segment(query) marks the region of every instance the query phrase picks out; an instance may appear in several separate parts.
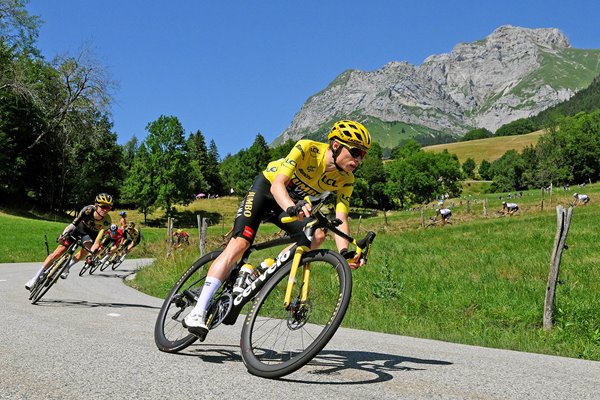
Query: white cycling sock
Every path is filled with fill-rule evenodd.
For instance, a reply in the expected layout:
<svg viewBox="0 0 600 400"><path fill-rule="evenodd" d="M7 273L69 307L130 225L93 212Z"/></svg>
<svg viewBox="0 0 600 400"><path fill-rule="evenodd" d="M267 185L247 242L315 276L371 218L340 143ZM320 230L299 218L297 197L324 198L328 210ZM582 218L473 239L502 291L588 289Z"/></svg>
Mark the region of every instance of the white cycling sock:
<svg viewBox="0 0 600 400"><path fill-rule="evenodd" d="M193 310L189 313L192 314L199 315L203 317L206 313L208 305L215 292L218 290L221 285L221 281L219 279L212 277L207 277L201 293L197 303Z"/></svg>
<svg viewBox="0 0 600 400"><path fill-rule="evenodd" d="M77 260L73 259L72 258L67 268L68 269L70 269L76 262L77 264Z"/></svg>
<svg viewBox="0 0 600 400"><path fill-rule="evenodd" d="M36 280L37 280L42 273L45 269L44 270L43 265L40 269L35 275L33 279Z"/></svg>

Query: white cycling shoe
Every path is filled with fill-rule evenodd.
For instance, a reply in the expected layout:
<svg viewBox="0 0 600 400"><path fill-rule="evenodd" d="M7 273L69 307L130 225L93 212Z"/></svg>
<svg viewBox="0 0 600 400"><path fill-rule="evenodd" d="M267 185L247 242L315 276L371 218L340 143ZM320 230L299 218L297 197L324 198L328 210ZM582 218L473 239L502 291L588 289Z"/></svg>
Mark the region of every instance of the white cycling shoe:
<svg viewBox="0 0 600 400"><path fill-rule="evenodd" d="M35 277L29 280L29 281L25 283L25 287L28 291L32 291L31 290L35 284L37 280L37 277Z"/></svg>
<svg viewBox="0 0 600 400"><path fill-rule="evenodd" d="M183 326L188 329L189 332L197 336L200 341L204 341L209 330L205 323L203 318L201 315L189 313L184 319L183 322Z"/></svg>
<svg viewBox="0 0 600 400"><path fill-rule="evenodd" d="M61 274L60 278L63 279L67 279L68 276L70 271L70 267L67 267Z"/></svg>

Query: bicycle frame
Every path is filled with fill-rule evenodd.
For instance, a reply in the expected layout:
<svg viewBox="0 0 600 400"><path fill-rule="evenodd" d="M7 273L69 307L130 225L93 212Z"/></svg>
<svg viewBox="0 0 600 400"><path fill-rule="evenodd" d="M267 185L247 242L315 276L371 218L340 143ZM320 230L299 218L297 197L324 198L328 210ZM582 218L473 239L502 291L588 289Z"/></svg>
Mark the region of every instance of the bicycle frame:
<svg viewBox="0 0 600 400"><path fill-rule="evenodd" d="M279 254L274 264L260 275L241 293L232 299L232 308L222 322L226 325L234 325L243 307L257 295L267 280L271 278L280 267L285 264L293 257L291 270L288 280L285 296L282 302L283 308L289 308L291 301L291 294L296 283L295 278L304 254L310 251L310 246L316 230L320 228L325 228L344 238L357 247L356 254L362 256L364 246L367 250L376 234L369 232L363 240L358 241L335 227L342 222L330 221L319 211L322 203L313 209L313 214L310 221L306 225L303 231L289 236L252 245L244 254L238 265L246 263L252 252L286 244L295 243L292 247ZM310 265L303 267L301 284L302 289L300 301L305 302L308 297L310 278ZM236 275L237 268L232 271L227 281L231 281ZM292 221L289 219L282 222Z"/></svg>

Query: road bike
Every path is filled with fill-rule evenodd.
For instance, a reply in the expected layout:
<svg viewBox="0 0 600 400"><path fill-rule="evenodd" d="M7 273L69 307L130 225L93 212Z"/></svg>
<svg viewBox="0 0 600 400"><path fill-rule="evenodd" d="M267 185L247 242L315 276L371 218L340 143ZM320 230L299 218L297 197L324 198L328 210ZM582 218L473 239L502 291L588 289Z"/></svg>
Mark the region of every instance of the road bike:
<svg viewBox="0 0 600 400"><path fill-rule="evenodd" d="M93 254L88 255L81 268L79 272L79 276L83 276L86 271L91 275L99 268L103 272L103 265L108 261L109 251L109 247L102 246Z"/></svg>
<svg viewBox="0 0 600 400"><path fill-rule="evenodd" d="M328 219L320 210L330 192L325 192L319 197L306 197L312 207L312 216L308 219L302 232L252 245L244 254L242 258L213 297L209 305L206 322L211 331L221 324L234 325L246 303L250 303L241 332L241 352L243 361L251 374L267 378L278 378L296 371L315 357L330 340L341 323L348 308L352 290L352 274L348 261L336 251L326 249L310 250L310 245L315 232L318 228L326 229L345 238L356 247L356 253L366 260L375 236L375 232L368 232L364 238L358 241L336 228L342 223L338 218ZM181 351L196 341L197 337L183 327L182 321L195 305L202 289L208 269L213 261L223 250L218 250L207 254L196 261L178 280L164 301L156 321L154 334L157 347L162 351L173 353ZM294 244L278 254L274 264L265 270L239 294L233 294L233 286L241 266L247 262L252 252L288 244ZM291 217L282 219L284 223L296 220Z"/></svg>
<svg viewBox="0 0 600 400"><path fill-rule="evenodd" d="M127 255L127 247L126 242L124 239L117 248L113 251L108 260L108 265L111 265L111 270L116 270L122 263L125 259Z"/></svg>
<svg viewBox="0 0 600 400"><path fill-rule="evenodd" d="M62 274L69 265L75 253L82 247L89 251L91 250L81 243L81 238L76 236L76 231L67 234L64 242L68 243L66 251L56 260L52 263L48 269L41 274L31 289L29 299L32 304L36 304L58 280Z"/></svg>

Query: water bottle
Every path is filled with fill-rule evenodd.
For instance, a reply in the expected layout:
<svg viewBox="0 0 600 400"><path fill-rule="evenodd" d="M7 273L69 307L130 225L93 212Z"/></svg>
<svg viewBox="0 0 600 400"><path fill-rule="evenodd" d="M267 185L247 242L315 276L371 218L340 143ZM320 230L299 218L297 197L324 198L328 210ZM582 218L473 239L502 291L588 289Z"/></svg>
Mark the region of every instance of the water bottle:
<svg viewBox="0 0 600 400"><path fill-rule="evenodd" d="M238 294L244 291L245 288L252 283L258 274L258 273L252 265L247 263L241 267L235 282L233 290L233 294Z"/></svg>
<svg viewBox="0 0 600 400"><path fill-rule="evenodd" d="M261 274L263 273L272 266L275 262L276 261L272 258L268 258L261 262L261 263L259 267L259 270Z"/></svg>

